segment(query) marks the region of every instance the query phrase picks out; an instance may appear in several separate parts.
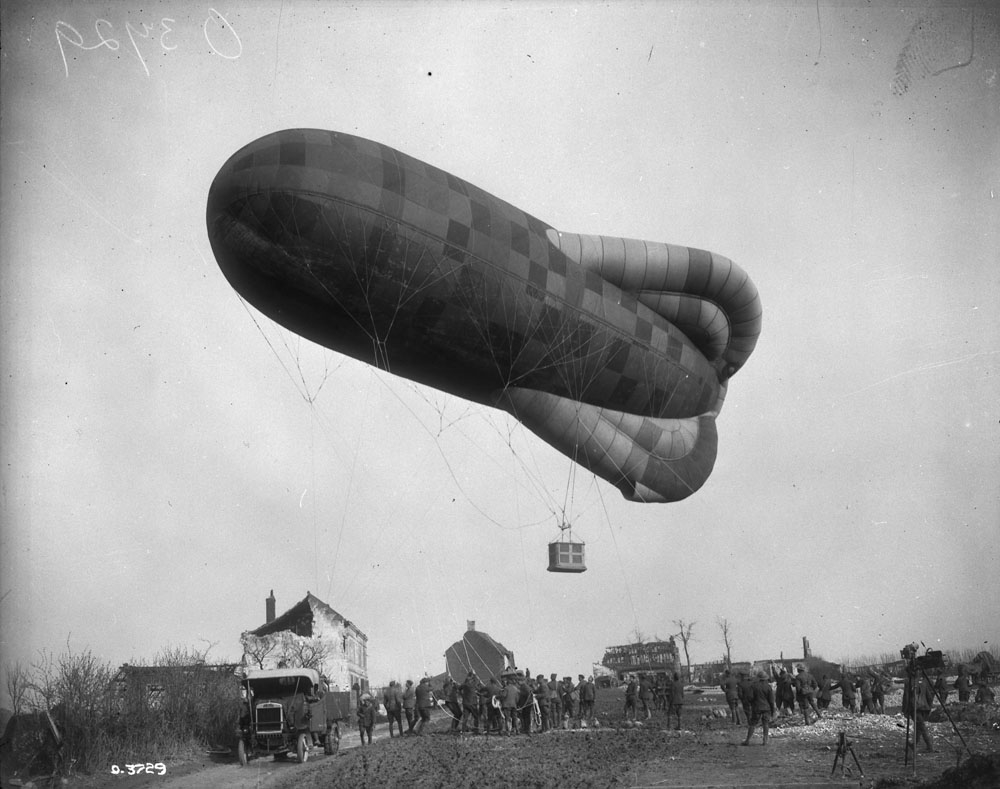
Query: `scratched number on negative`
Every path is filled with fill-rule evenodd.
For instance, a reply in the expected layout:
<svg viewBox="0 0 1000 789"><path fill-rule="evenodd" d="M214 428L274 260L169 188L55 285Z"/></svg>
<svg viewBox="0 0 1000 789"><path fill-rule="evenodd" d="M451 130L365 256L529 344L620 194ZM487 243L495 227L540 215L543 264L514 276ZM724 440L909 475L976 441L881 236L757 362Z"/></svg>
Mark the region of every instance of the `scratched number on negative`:
<svg viewBox="0 0 1000 789"><path fill-rule="evenodd" d="M67 56L67 47L88 51L104 48L112 52L120 51L123 41L116 36L114 25L103 17L94 22L95 41L89 44L82 33L70 24L60 20L55 24L55 32L64 67L65 76L70 77ZM183 33L175 28L176 19L163 16L155 26L142 21L138 27L129 22L124 23L124 32L147 78L150 74L147 62L139 45L139 39L155 40L164 53L178 49ZM203 35L213 53L228 60L238 59L242 54L242 42L232 25L215 8L210 8L202 26Z"/></svg>
<svg viewBox="0 0 1000 789"><path fill-rule="evenodd" d="M126 764L122 766L116 765L111 765L111 773L114 775L137 775L145 773L159 775L165 775L167 770L166 764L160 762L155 763L142 763Z"/></svg>

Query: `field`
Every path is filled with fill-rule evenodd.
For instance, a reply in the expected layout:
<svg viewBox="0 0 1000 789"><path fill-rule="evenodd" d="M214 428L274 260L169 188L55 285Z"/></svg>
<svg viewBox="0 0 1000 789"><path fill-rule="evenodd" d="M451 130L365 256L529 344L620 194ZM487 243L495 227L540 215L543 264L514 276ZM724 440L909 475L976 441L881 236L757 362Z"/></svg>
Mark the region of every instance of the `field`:
<svg viewBox="0 0 1000 789"><path fill-rule="evenodd" d="M230 761L171 766L167 776L124 779L93 784L134 788L231 787L238 789L289 789L293 787L576 787L638 787L923 786L970 757L948 721L928 724L937 750L917 753L916 766L904 764L905 719L899 713L900 691L887 696L887 715L854 716L841 710L838 695L827 715L814 725L804 726L800 715L779 722L762 748L759 729L750 748L740 745L747 731L723 718L724 702L716 692L688 695L680 732L667 725L665 713L657 712L639 728L622 727L623 692L619 690L598 691L598 728L556 731L542 735L503 737L447 734L449 722L441 713L434 721L434 734L390 739L384 727L379 727L373 747L358 747L358 733L348 733L337 756L313 755L306 764L259 759L244 768ZM958 730L979 761L936 787L983 789L1000 785L1000 707L951 704ZM840 763L834 768L840 731L847 734L864 775L849 754L842 776Z"/></svg>

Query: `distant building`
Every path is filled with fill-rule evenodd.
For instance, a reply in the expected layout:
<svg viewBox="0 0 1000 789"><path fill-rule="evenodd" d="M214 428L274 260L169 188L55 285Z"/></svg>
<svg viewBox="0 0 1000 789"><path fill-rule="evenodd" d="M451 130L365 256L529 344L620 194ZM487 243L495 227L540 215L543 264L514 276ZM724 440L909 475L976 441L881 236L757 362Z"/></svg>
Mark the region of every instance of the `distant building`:
<svg viewBox="0 0 1000 789"><path fill-rule="evenodd" d="M183 697L193 692L204 695L212 688L221 684L232 684L240 664L208 664L201 662L188 665L155 666L123 664L111 679L109 702L115 711L147 709L161 709L170 704L172 698Z"/></svg>
<svg viewBox="0 0 1000 789"><path fill-rule="evenodd" d="M611 669L619 680L624 679L626 675L643 673L670 674L680 671L680 661L679 652L673 637L666 640L607 647L601 664Z"/></svg>
<svg viewBox="0 0 1000 789"><path fill-rule="evenodd" d="M447 674L460 681L464 679L471 668L480 678L485 680L493 676L499 678L504 671L515 668L514 653L486 633L477 631L475 621L469 620L467 624L467 630L461 639L450 646L445 653Z"/></svg>
<svg viewBox="0 0 1000 789"><path fill-rule="evenodd" d="M275 598L272 590L266 601L266 622L254 630L244 632L241 636L245 665L252 668L304 667L317 669L329 681L332 690L348 690L356 687L368 689L367 637L358 627L311 593L279 616L275 615Z"/></svg>
<svg viewBox="0 0 1000 789"><path fill-rule="evenodd" d="M802 658L786 658L783 652L776 658L760 659L753 662L752 667L754 671L764 671L773 677L778 675L782 669L793 677L797 672L797 666L806 665L818 681L824 675L834 678L840 678L842 667L838 664L814 656L807 637L802 636Z"/></svg>

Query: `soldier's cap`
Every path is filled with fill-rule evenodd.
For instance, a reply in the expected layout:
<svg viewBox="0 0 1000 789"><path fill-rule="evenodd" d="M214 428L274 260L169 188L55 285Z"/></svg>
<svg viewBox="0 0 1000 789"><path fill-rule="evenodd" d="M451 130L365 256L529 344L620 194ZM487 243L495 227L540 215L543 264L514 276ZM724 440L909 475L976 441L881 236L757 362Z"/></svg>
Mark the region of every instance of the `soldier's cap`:
<svg viewBox="0 0 1000 789"><path fill-rule="evenodd" d="M766 673L762 670L761 670L757 672L757 677L762 679L766 679Z"/></svg>

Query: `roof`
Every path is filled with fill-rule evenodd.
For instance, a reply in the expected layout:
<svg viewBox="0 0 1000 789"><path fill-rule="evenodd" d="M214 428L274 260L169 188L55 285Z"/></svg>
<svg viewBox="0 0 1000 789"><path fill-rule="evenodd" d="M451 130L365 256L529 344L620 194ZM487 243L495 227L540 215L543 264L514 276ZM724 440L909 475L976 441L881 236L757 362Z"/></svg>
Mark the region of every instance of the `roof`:
<svg viewBox="0 0 1000 789"><path fill-rule="evenodd" d="M464 679L465 674L471 669L484 679L500 672L504 667L505 662L515 665L513 652L484 632L469 629L460 640L452 644L445 653L448 671L455 678Z"/></svg>
<svg viewBox="0 0 1000 789"><path fill-rule="evenodd" d="M246 680L252 681L255 680L278 679L288 677L307 677L313 685L319 684L319 674L315 669L309 668L280 668L278 669L248 669L246 673Z"/></svg>
<svg viewBox="0 0 1000 789"><path fill-rule="evenodd" d="M119 668L111 681L120 683L133 679L149 682L172 676L187 676L204 673L211 673L235 674L240 665L235 663L217 664L198 663L186 665L152 666L148 665L131 665L126 663Z"/></svg>
<svg viewBox="0 0 1000 789"><path fill-rule="evenodd" d="M354 628L363 639L367 641L367 636L363 633L351 622L310 592L307 592L307 596L270 622L266 623L251 631L251 634L258 637L287 630L295 630L298 623L308 616L310 623L318 617L330 622L340 622L347 626Z"/></svg>

